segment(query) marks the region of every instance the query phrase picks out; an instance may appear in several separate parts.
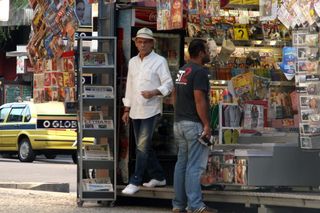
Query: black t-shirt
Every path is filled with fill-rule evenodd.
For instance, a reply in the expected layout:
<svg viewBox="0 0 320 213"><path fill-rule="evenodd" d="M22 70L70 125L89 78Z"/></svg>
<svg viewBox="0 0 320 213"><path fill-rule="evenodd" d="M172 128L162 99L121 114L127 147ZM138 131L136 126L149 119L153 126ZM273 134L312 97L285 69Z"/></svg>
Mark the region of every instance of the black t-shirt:
<svg viewBox="0 0 320 213"><path fill-rule="evenodd" d="M209 85L208 70L207 70L201 66L194 63L188 63L181 68L177 74L177 78L175 80L176 97L175 114L175 121L189 120L187 121L201 122L201 121L197 113L196 106L194 98L194 90L202 90L207 94L206 97L209 104L208 92L209 94Z"/></svg>

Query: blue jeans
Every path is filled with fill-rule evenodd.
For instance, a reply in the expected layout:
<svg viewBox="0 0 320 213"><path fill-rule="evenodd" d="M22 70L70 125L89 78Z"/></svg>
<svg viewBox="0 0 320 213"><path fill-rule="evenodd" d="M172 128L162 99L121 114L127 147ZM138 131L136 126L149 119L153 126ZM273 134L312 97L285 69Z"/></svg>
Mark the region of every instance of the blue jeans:
<svg viewBox="0 0 320 213"><path fill-rule="evenodd" d="M174 177L174 190L175 194L174 198L172 202L174 208L178 208L182 210L188 207L189 210L194 211L201 208L206 207L202 200L202 194L200 181L201 175L205 169L207 164L208 156L209 152L209 148L202 144L197 141L199 134L201 134L203 130L203 127L201 123L189 121L180 121L174 123L174 130L175 140L178 145L178 158L175 166Z"/></svg>
<svg viewBox="0 0 320 213"><path fill-rule="evenodd" d="M155 152L152 146L152 138L155 126L160 116L159 114L152 117L145 119L132 119L136 145L136 155L135 172L131 177L129 183L137 186L141 185L145 171L147 171L150 178L155 179L161 181L165 179L164 172L158 160Z"/></svg>

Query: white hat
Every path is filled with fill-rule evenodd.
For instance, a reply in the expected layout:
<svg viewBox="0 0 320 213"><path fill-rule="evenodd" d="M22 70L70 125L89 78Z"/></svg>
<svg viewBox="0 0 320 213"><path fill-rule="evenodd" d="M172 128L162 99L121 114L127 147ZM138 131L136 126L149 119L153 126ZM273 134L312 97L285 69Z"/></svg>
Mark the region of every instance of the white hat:
<svg viewBox="0 0 320 213"><path fill-rule="evenodd" d="M153 32L148 28L141 28L137 33L135 38L131 39L135 41L136 38L140 38L151 39L155 40L155 38L153 36Z"/></svg>

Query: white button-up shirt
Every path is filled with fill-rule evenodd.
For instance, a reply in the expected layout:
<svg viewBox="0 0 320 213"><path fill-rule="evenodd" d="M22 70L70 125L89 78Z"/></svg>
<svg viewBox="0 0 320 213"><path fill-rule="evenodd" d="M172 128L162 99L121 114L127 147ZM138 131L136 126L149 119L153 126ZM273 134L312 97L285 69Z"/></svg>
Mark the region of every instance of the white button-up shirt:
<svg viewBox="0 0 320 213"><path fill-rule="evenodd" d="M133 119L145 119L153 116L157 114L162 113L162 96L155 96L149 99L145 99L141 94L141 91L148 90L152 90L156 89L160 91L163 96L170 94L173 88L173 83L166 59L152 51L149 55L145 56L142 61L139 55L134 57L129 60L128 73L127 79L125 96L123 99L124 106L130 107L130 112L129 116Z"/></svg>

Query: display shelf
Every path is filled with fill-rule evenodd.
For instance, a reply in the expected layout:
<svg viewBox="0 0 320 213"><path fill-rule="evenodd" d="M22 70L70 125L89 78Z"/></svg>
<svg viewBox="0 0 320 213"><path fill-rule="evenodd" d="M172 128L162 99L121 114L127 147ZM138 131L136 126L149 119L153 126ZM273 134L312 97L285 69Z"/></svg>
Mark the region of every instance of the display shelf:
<svg viewBox="0 0 320 213"><path fill-rule="evenodd" d="M238 4L228 3L224 5L221 5L221 8L226 9L249 9L255 11L259 11L259 5L255 4Z"/></svg>
<svg viewBox="0 0 320 213"><path fill-rule="evenodd" d="M83 98L83 103L87 105L100 105L109 104L113 102L113 98Z"/></svg>
<svg viewBox="0 0 320 213"><path fill-rule="evenodd" d="M116 61L116 37L79 37L79 50L78 83L85 76L90 73L94 82L83 84L78 84L78 108L79 118L77 151L78 149L78 161L77 178L78 188L77 193L78 201L78 205L82 205L84 201L110 201L114 202L116 198L116 146L116 96L116 67L113 65ZM82 145L82 137L95 137L95 145L87 146ZM91 48L90 52L83 50L83 42L92 42L92 44L98 44L98 48ZM109 181L100 181L92 176L88 175L88 171L95 171L98 177ZM111 65L107 63L112 61Z"/></svg>
<svg viewBox="0 0 320 213"><path fill-rule="evenodd" d="M83 159L83 168L86 169L101 169L106 168L113 169L114 164L114 160L107 160L99 159L101 160L95 159Z"/></svg>
<svg viewBox="0 0 320 213"><path fill-rule="evenodd" d="M291 45L291 41L277 40L237 40L231 39L235 46L239 47L243 46L244 47L248 47L265 48L275 48L287 46ZM186 37L185 40L188 44L189 43L194 39L197 37ZM221 46L222 45L222 41L216 41L217 46ZM209 36L208 38L204 38L202 37L198 39L209 39Z"/></svg>
<svg viewBox="0 0 320 213"><path fill-rule="evenodd" d="M222 130L233 129L241 130L243 128L241 127L221 127Z"/></svg>
<svg viewBox="0 0 320 213"><path fill-rule="evenodd" d="M83 200L90 201L88 200L93 201L99 200L97 201L108 200L113 200L114 198L115 191L111 192L97 191L83 191L82 196L83 196Z"/></svg>
<svg viewBox="0 0 320 213"><path fill-rule="evenodd" d="M113 136L114 131L113 129L109 130L111 129L96 129L87 128L83 129L83 136L86 137L96 137L94 136L101 137L109 137Z"/></svg>
<svg viewBox="0 0 320 213"><path fill-rule="evenodd" d="M114 65L109 65L107 66L102 66L98 67L92 66L85 66L81 69L83 69L83 73L98 73L96 74L109 72L113 73L114 69Z"/></svg>
<svg viewBox="0 0 320 213"><path fill-rule="evenodd" d="M226 130L241 130L242 128L240 126L232 127L223 126L223 107L228 106L238 106L238 104L236 103L231 103L219 102L219 137L218 144L221 145L223 141L223 131Z"/></svg>

